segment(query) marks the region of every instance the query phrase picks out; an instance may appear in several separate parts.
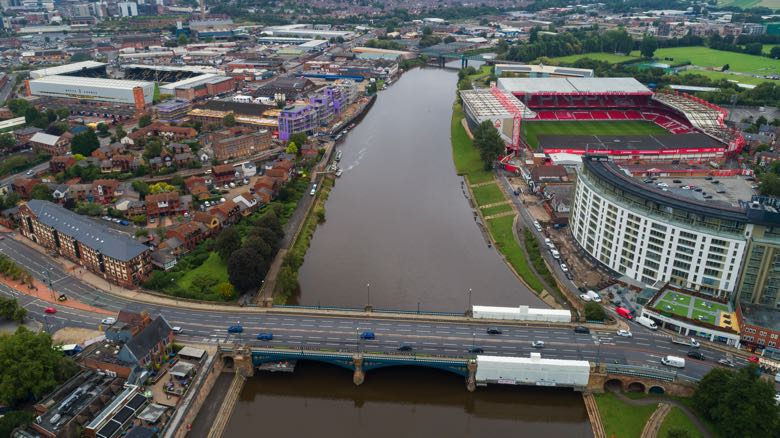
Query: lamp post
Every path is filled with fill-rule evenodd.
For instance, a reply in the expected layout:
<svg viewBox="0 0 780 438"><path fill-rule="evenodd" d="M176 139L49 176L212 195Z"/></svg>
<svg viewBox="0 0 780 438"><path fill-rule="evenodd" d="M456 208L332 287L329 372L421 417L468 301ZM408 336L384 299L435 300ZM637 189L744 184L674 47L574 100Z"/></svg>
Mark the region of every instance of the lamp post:
<svg viewBox="0 0 780 438"><path fill-rule="evenodd" d="M473 331L472 334L472 350L474 350L476 348L475 345L476 331Z"/></svg>
<svg viewBox="0 0 780 438"><path fill-rule="evenodd" d="M367 289L367 303L365 309L366 312L370 312L372 311L372 307L370 303L370 283L367 283L366 287Z"/></svg>
<svg viewBox="0 0 780 438"><path fill-rule="evenodd" d="M472 302L472 290L470 287L467 294L467 305L465 313L466 318L467 317L471 317L473 312L472 311L471 300Z"/></svg>
<svg viewBox="0 0 780 438"><path fill-rule="evenodd" d="M45 273L52 300L55 300L55 294L54 294L52 281L50 275L50 269L44 269L44 273Z"/></svg>
<svg viewBox="0 0 780 438"><path fill-rule="evenodd" d="M360 343L360 328L356 328L356 353L358 353L359 355L360 349L359 351Z"/></svg>

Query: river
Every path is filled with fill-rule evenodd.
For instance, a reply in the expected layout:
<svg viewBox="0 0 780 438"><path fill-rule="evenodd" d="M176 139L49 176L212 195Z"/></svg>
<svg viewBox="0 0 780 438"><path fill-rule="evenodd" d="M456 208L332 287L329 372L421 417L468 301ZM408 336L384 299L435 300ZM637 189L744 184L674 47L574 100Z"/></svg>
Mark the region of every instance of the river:
<svg viewBox="0 0 780 438"><path fill-rule="evenodd" d="M450 121L457 76L453 71L420 68L404 74L398 82L381 93L375 105L340 147L343 152L342 166L345 170L326 202L327 222L317 229L299 276L302 287L301 304L360 307L367 303L369 282L371 304L380 308L415 309L418 302L423 310L463 311L469 287L473 289L473 303L512 306L522 304L540 305L540 301L513 276L495 249L488 247L474 219L451 160ZM223 436L236 437L283 436L352 437L462 437L503 436L590 437L592 433L580 395L570 390L519 386L493 386L468 393L463 378L443 371L413 367L389 368L369 371L362 386L352 385L352 373L338 367L301 361L293 374L260 373L247 381Z"/></svg>
<svg viewBox="0 0 780 438"><path fill-rule="evenodd" d="M515 306L522 304L543 306L540 300L515 277L494 248L489 248L476 223L453 164L450 140L450 123L457 79L455 71L425 68L408 71L394 84L380 94L375 105L339 146L344 153L340 165L345 171L332 191L326 205L327 221L317 229L298 275L302 294L297 298L298 304L361 307L369 301L375 308L415 310L419 304L422 310L463 311L467 305L468 290L472 289L472 304Z"/></svg>
<svg viewBox="0 0 780 438"><path fill-rule="evenodd" d="M498 386L477 389L473 394L466 390L463 378L443 371L411 367L379 369L368 372L364 383L359 387L352 385L352 372L333 366L302 361L293 374L260 372L247 381L223 436L234 438L263 436L340 438L351 437L395 438L402 437L544 437L548 438L591 437L592 433L581 395L570 390L530 387Z"/></svg>

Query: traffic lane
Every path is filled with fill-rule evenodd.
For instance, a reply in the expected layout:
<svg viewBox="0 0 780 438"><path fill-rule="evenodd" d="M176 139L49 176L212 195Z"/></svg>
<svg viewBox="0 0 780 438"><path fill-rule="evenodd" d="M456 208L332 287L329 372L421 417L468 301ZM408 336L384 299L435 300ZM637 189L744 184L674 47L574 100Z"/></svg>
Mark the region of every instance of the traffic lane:
<svg viewBox="0 0 780 438"><path fill-rule="evenodd" d="M50 327L58 329L66 326L71 327L96 328L100 322L101 317L92 313L76 309L59 306L27 295L21 294L10 288L4 285L0 285L0 295L10 298L16 298L18 303L28 311L27 317L42 323L49 323ZM56 314L49 314L45 313L45 309L51 307L56 308Z"/></svg>

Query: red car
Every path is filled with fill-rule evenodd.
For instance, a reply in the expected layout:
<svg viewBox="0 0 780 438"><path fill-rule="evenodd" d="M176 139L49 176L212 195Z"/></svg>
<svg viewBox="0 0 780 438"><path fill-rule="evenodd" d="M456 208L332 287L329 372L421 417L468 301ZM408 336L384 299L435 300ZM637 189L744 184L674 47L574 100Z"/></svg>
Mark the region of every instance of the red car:
<svg viewBox="0 0 780 438"><path fill-rule="evenodd" d="M752 356L747 359L747 360L752 363L758 364L759 362L759 358L756 356Z"/></svg>
<svg viewBox="0 0 780 438"><path fill-rule="evenodd" d="M54 314L58 311L54 308L52 307L48 307L43 311L47 314Z"/></svg>

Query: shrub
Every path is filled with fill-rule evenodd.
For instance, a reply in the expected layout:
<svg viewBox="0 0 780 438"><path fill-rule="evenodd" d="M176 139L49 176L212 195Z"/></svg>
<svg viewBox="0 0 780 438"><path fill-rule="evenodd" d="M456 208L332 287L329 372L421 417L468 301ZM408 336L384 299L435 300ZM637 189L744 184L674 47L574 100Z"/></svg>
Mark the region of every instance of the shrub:
<svg viewBox="0 0 780 438"><path fill-rule="evenodd" d="M603 308L600 304L593 302L589 302L585 304L584 309L586 320L593 321L602 321L606 318L606 314Z"/></svg>

